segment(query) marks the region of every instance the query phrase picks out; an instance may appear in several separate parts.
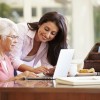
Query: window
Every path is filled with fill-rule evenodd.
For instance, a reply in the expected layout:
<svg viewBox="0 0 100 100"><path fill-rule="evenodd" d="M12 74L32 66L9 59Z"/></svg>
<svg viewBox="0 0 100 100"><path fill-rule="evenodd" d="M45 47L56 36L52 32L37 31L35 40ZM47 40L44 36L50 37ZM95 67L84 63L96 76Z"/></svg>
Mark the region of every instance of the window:
<svg viewBox="0 0 100 100"><path fill-rule="evenodd" d="M100 6L96 6L98 7L94 7L94 29L95 33L94 31L95 35L94 33L95 37L95 42L100 42Z"/></svg>
<svg viewBox="0 0 100 100"><path fill-rule="evenodd" d="M36 16L36 8L32 8L32 16Z"/></svg>
<svg viewBox="0 0 100 100"><path fill-rule="evenodd" d="M50 8L49 6L48 8L46 7L42 9L42 14L43 14L47 13L45 12L56 11L64 15L68 15L70 13L67 11L67 7L60 7L62 8L54 7Z"/></svg>
<svg viewBox="0 0 100 100"><path fill-rule="evenodd" d="M18 16L23 17L23 8L12 8L12 12L13 16Z"/></svg>

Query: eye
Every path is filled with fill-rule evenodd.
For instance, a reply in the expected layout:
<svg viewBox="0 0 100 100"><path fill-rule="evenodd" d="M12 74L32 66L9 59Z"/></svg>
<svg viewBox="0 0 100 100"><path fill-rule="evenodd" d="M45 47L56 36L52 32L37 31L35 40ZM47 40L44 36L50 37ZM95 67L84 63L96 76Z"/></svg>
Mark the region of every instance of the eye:
<svg viewBox="0 0 100 100"><path fill-rule="evenodd" d="M18 36L14 35L12 35L11 38L18 38Z"/></svg>
<svg viewBox="0 0 100 100"><path fill-rule="evenodd" d="M6 37L9 37L13 39L16 38L18 38L18 36L14 35L9 35Z"/></svg>
<svg viewBox="0 0 100 100"><path fill-rule="evenodd" d="M49 31L49 28L47 27L43 28L46 30L44 31Z"/></svg>
<svg viewBox="0 0 100 100"><path fill-rule="evenodd" d="M57 33L53 31L54 32L51 32L52 35L56 35Z"/></svg>

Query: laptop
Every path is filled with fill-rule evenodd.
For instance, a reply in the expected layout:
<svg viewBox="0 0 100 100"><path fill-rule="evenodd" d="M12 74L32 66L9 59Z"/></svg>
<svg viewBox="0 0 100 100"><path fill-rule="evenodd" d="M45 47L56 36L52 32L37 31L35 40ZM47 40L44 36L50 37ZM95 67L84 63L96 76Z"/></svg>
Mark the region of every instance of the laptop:
<svg viewBox="0 0 100 100"><path fill-rule="evenodd" d="M52 80L57 78L58 77L67 77L69 69L70 69L71 63L74 53L74 49L61 49L58 59L56 67L54 73L53 77L46 77L48 76L43 77L31 78L26 78L26 80L50 80L51 79Z"/></svg>
<svg viewBox="0 0 100 100"><path fill-rule="evenodd" d="M53 78L62 77L66 77L68 74L68 72L70 68L72 60L74 53L74 49L61 49L57 63L56 68L54 73Z"/></svg>

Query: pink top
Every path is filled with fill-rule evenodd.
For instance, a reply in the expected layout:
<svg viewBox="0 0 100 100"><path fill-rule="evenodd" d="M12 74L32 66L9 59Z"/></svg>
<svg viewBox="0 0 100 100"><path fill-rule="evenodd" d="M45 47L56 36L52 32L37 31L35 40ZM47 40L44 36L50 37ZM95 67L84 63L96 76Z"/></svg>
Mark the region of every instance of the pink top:
<svg viewBox="0 0 100 100"><path fill-rule="evenodd" d="M5 61L7 69L6 71L6 69L4 63L3 65L3 60L1 58L0 61L0 81L8 80L10 78L14 77L14 70L13 66L12 66L9 58L5 55L4 59L5 57L4 61Z"/></svg>

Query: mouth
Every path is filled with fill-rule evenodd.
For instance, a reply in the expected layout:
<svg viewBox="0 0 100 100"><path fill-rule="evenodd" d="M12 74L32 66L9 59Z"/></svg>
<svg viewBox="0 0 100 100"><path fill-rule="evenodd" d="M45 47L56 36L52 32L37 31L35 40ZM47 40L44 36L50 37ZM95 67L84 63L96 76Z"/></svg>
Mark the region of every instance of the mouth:
<svg viewBox="0 0 100 100"><path fill-rule="evenodd" d="M48 40L44 37L42 37L43 40Z"/></svg>
<svg viewBox="0 0 100 100"><path fill-rule="evenodd" d="M11 47L14 47L16 45L11 45Z"/></svg>
<svg viewBox="0 0 100 100"><path fill-rule="evenodd" d="M47 39L46 37L42 35L42 39L44 40L48 40Z"/></svg>

